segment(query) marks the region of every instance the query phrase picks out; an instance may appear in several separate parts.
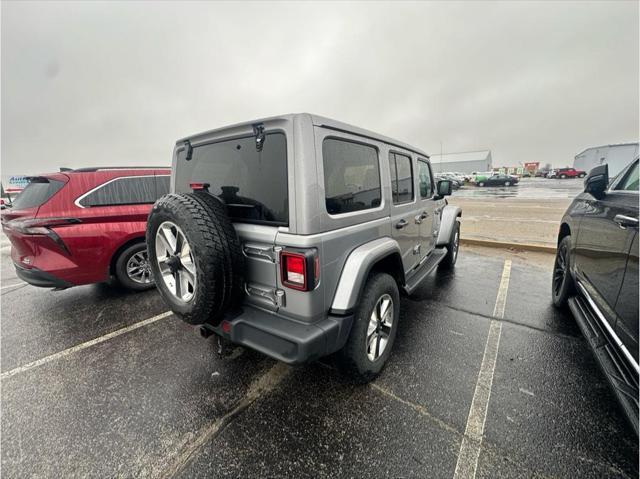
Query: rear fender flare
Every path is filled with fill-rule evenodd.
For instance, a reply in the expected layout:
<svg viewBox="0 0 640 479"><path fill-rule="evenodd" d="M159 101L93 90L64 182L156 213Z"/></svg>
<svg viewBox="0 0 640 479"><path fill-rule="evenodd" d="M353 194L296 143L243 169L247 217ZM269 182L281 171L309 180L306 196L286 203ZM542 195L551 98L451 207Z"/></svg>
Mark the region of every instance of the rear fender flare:
<svg viewBox="0 0 640 479"><path fill-rule="evenodd" d="M442 211L440 226L440 228L435 246L446 246L449 242L456 222L462 214L461 208L453 205L446 205Z"/></svg>
<svg viewBox="0 0 640 479"><path fill-rule="evenodd" d="M330 313L342 315L351 313L357 305L362 289L373 266L380 261L388 257L398 255L401 259L401 251L397 241L389 237L383 237L364 244L354 249L348 257L344 265L333 300ZM404 274L400 266L402 279Z"/></svg>

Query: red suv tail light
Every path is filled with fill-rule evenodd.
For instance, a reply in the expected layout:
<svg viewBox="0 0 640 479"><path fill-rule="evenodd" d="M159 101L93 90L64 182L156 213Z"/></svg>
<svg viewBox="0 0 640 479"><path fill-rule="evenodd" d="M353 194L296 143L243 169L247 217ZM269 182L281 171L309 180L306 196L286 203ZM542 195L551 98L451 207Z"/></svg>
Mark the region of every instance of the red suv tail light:
<svg viewBox="0 0 640 479"><path fill-rule="evenodd" d="M15 219L2 224L4 228L26 235L34 236L39 235L48 237L65 253L69 254L69 250L63 241L55 231L51 229L52 227L70 225L80 223L81 220L74 218L45 218L39 219Z"/></svg>
<svg viewBox="0 0 640 479"><path fill-rule="evenodd" d="M16 219L9 221L4 224L5 227L23 234L34 235L48 234L50 227L61 226L80 223L81 220L74 218L45 218L39 219Z"/></svg>
<svg viewBox="0 0 640 479"><path fill-rule="evenodd" d="M282 251L280 255L281 273L281 280L283 285L289 288L304 291L308 291L313 290L318 283L319 276L318 257L316 249L299 252Z"/></svg>

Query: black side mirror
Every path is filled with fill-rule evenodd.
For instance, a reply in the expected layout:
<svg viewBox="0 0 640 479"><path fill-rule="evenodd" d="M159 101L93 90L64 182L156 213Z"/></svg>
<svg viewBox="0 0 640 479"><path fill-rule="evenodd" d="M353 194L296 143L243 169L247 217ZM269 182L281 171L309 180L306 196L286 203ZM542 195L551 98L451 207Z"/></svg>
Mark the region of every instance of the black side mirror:
<svg viewBox="0 0 640 479"><path fill-rule="evenodd" d="M591 194L596 197L601 197L607 188L609 183L608 166L607 164L603 164L592 169L584 180L584 191Z"/></svg>
<svg viewBox="0 0 640 479"><path fill-rule="evenodd" d="M437 193L438 197L442 198L446 196L448 196L452 194L452 184L450 180L440 180L437 184Z"/></svg>

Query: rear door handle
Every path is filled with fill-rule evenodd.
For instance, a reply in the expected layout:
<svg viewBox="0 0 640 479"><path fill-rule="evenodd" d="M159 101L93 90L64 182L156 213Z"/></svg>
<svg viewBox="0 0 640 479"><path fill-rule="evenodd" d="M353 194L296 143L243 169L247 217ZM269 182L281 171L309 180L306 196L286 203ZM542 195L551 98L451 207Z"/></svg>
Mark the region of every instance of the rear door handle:
<svg viewBox="0 0 640 479"><path fill-rule="evenodd" d="M622 229L626 229L626 227L637 227L639 222L637 218L630 217L625 215L624 215L619 214L614 217L614 222L618 224Z"/></svg>
<svg viewBox="0 0 640 479"><path fill-rule="evenodd" d="M420 216L421 219L425 219L429 217L429 214L425 211L424 210Z"/></svg>
<svg viewBox="0 0 640 479"><path fill-rule="evenodd" d="M408 225L408 223L406 220L402 219L395 225L396 229L401 229Z"/></svg>

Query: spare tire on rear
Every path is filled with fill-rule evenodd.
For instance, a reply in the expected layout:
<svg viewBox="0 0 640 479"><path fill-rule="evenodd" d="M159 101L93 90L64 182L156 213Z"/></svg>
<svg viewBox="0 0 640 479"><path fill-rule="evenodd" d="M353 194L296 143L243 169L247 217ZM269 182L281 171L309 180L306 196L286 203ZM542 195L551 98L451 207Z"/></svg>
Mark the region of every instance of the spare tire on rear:
<svg viewBox="0 0 640 479"><path fill-rule="evenodd" d="M189 324L218 324L227 312L238 306L242 296L244 266L241 244L226 211L226 206L206 191L188 194L169 194L159 199L154 205L148 217L146 233L149 261L158 290L170 309Z"/></svg>

